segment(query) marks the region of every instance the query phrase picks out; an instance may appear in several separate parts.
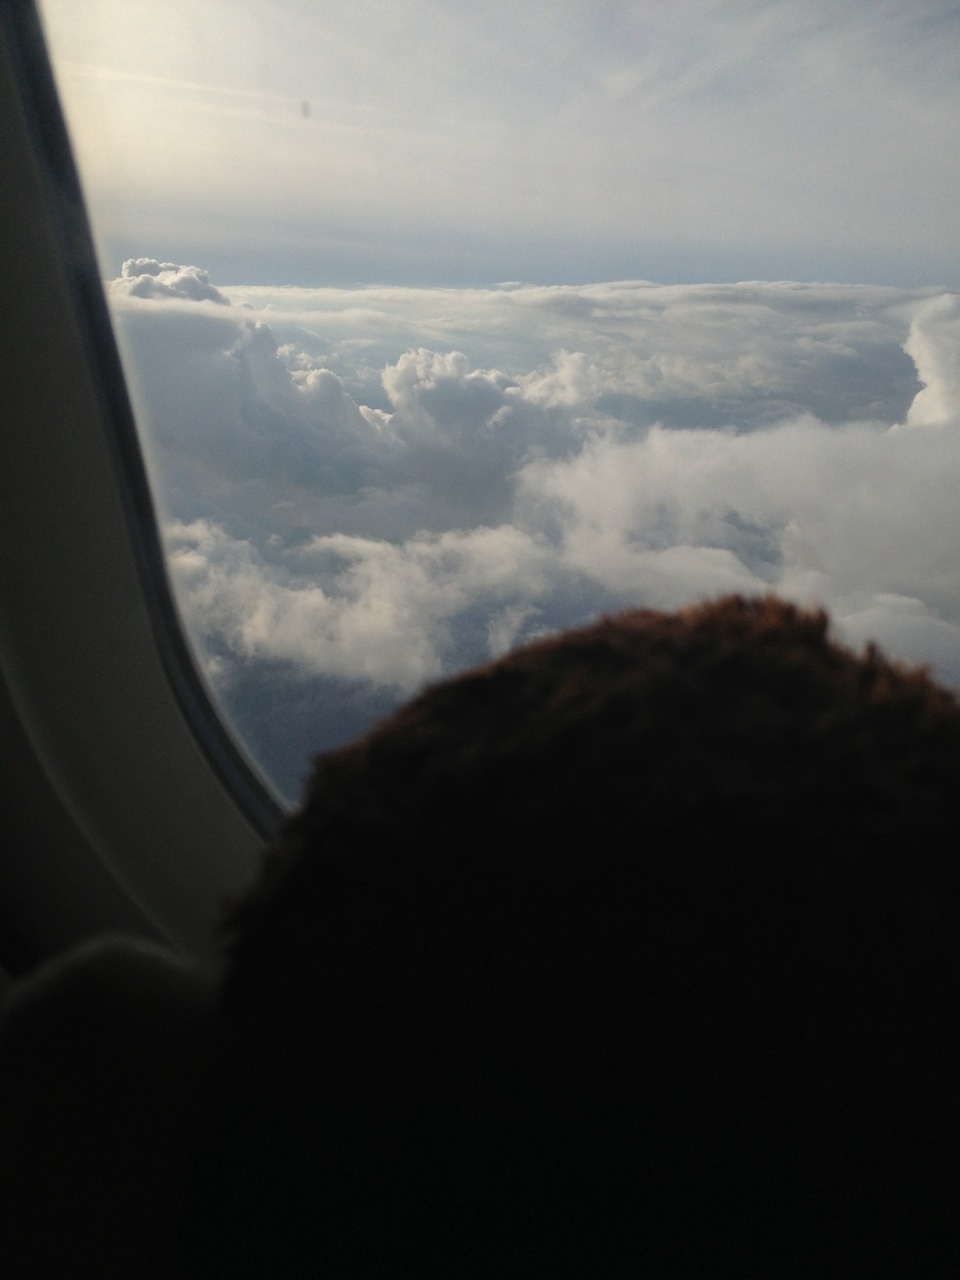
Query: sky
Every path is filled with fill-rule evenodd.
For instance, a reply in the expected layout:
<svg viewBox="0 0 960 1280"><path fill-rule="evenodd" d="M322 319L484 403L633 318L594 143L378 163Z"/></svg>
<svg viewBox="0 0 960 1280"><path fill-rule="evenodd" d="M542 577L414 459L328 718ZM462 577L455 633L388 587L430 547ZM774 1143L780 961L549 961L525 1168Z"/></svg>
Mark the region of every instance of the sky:
<svg viewBox="0 0 960 1280"><path fill-rule="evenodd" d="M42 7L96 222L106 275L116 275L123 259L143 255L202 265L223 282L308 285L370 283L480 285L511 279L553 284L644 277L667 282L797 279L851 283L960 285L956 248L960 176L960 4L943 0L865 0L849 6L826 0L423 0L70 0L43 0Z"/></svg>
<svg viewBox="0 0 960 1280"><path fill-rule="evenodd" d="M277 790L292 801L312 752L347 740L426 683L533 638L623 607L670 607L731 592L778 594L830 610L837 636L856 648L871 640L960 689L960 269L960 5L932 0L840 6L832 0L553 0L549 3L433 0L265 0L44 0L43 7L181 611L210 685Z"/></svg>

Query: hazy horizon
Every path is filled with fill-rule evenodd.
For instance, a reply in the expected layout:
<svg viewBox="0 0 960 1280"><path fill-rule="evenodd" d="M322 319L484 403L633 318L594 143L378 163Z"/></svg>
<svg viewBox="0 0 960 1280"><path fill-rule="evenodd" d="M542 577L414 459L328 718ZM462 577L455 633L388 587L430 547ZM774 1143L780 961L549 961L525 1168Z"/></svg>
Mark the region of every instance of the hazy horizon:
<svg viewBox="0 0 960 1280"><path fill-rule="evenodd" d="M117 274L122 260L145 255L206 267L221 282L310 285L371 283L481 286L507 279L573 284L636 278L685 283L763 279L960 287L955 215L960 193L960 9L945 0L870 0L848 8L827 0L544 0L523 4L481 0L467 8L447 0L329 0L322 7L306 0L40 0L107 275Z"/></svg>

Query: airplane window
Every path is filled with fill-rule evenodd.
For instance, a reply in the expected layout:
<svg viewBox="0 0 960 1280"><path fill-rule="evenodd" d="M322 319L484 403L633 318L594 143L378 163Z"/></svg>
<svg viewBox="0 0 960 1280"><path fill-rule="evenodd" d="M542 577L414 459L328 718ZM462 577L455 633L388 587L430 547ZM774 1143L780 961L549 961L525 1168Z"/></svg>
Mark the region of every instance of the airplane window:
<svg viewBox="0 0 960 1280"><path fill-rule="evenodd" d="M960 687L960 368L956 211L960 182L960 11L942 0L875 0L841 9L822 0L538 3L343 0L42 0L41 9L96 236L101 270L137 413L173 584L199 663L230 721L285 797L295 798L310 753L348 739L431 679L602 611L769 590L829 607L839 633L855 645L871 640Z"/></svg>

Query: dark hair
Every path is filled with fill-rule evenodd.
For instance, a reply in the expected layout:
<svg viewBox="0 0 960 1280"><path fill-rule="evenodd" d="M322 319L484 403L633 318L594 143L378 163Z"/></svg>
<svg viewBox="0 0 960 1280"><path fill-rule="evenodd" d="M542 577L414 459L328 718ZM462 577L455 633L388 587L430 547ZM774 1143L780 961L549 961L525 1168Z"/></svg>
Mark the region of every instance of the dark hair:
<svg viewBox="0 0 960 1280"><path fill-rule="evenodd" d="M233 1078L216 1141L217 1193L204 1202L208 1241L225 1275L465 1278L785 1277L954 1275L958 1252L960 707L924 673L896 667L871 648L860 658L828 639L826 617L778 601L731 598L676 613L633 612L536 644L428 690L357 743L317 759L302 808L287 823L253 891L234 914L222 1018Z"/></svg>

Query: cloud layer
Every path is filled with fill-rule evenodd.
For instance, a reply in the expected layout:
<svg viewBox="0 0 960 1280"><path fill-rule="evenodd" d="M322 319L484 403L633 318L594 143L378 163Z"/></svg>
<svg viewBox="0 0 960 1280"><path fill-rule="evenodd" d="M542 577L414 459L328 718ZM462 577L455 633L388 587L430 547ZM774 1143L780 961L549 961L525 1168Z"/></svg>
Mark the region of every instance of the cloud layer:
<svg viewBox="0 0 960 1280"><path fill-rule="evenodd" d="M160 496L173 581L210 676L283 792L294 794L306 752L340 740L428 680L604 610L636 605L669 606L727 591L771 591L829 606L840 632L855 645L874 638L897 656L931 663L943 678L960 686L960 583L954 561L960 538L960 303L951 293L817 285L658 286L632 281L577 288L509 285L474 291L217 289L199 269L141 259L129 264L110 290Z"/></svg>

